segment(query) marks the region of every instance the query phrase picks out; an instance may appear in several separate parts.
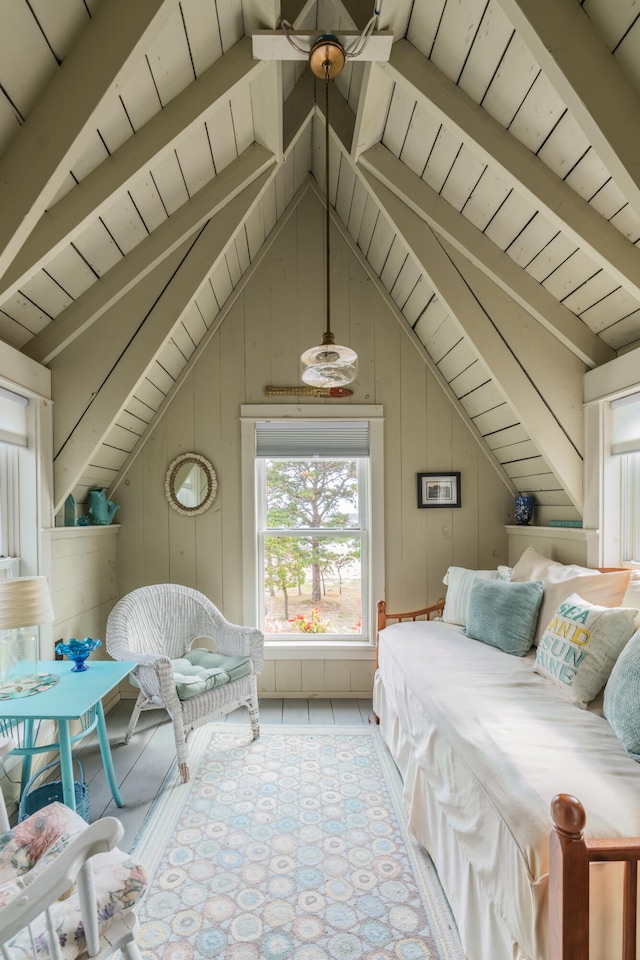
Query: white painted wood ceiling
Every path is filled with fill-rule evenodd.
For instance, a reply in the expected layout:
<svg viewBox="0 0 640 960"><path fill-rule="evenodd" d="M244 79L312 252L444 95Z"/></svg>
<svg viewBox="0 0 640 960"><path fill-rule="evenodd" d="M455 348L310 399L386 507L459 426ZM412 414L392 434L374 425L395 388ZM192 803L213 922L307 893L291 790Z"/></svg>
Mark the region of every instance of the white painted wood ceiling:
<svg viewBox="0 0 640 960"><path fill-rule="evenodd" d="M582 466L581 374L640 342L640 12L631 0L382 0L379 28L394 33L390 63L348 63L332 90L332 199L337 224L449 390L452 400L483 437L513 490L532 491L551 516L580 517ZM4 0L0 8L0 338L52 368L55 406L56 502L73 492L81 502L89 486L111 487L248 276L287 210L309 183L324 187L322 102L305 63L254 61L249 38L255 29L276 29L282 16L310 33L362 28L372 12L368 0L250 0ZM78 376L90 357L91 375Z"/></svg>

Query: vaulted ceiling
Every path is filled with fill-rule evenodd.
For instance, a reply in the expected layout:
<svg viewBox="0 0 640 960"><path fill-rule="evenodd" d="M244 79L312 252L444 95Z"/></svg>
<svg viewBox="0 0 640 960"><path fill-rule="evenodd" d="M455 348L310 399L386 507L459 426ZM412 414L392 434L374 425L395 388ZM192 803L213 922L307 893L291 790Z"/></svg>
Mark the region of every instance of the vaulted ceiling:
<svg viewBox="0 0 640 960"><path fill-rule="evenodd" d="M539 503L569 507L579 517L582 500L582 374L640 342L640 13L632 0L382 0L376 30L394 35L389 61L351 58L332 86L331 186L334 221L414 337L458 408L487 444L511 487L532 491ZM306 188L324 189L323 98L305 60L255 60L251 37L259 31L280 31L282 18L308 35L362 30L373 12L368 0L14 0L4 0L0 13L0 338L52 369L56 500L114 482L255 266L282 218Z"/></svg>

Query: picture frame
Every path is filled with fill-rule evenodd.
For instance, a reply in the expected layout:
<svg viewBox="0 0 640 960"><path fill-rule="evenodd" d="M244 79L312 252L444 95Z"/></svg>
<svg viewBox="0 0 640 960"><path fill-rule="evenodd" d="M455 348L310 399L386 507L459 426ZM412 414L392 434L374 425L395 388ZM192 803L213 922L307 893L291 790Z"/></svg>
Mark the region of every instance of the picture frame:
<svg viewBox="0 0 640 960"><path fill-rule="evenodd" d="M461 487L460 472L430 472L430 473L417 473L418 508L452 508L461 507Z"/></svg>

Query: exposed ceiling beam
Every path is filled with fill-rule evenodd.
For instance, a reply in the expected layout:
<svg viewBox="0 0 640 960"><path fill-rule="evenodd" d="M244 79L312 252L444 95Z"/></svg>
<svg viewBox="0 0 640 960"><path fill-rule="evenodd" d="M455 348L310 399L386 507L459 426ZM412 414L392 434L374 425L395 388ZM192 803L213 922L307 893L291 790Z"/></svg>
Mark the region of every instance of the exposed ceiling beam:
<svg viewBox="0 0 640 960"><path fill-rule="evenodd" d="M279 160L283 157L284 149L282 64L274 62L262 65L266 68L261 74L253 79L249 84L252 109L255 140L274 154Z"/></svg>
<svg viewBox="0 0 640 960"><path fill-rule="evenodd" d="M584 363L591 368L613 359L616 354L572 312L562 304L544 287L418 176L411 171L385 147L379 144L360 156L360 164L395 194L427 223L434 228L552 333ZM378 197L375 182L369 180L370 190Z"/></svg>
<svg viewBox="0 0 640 960"><path fill-rule="evenodd" d="M457 323L472 347L489 371L493 380L548 463L553 465L554 471L572 502L580 511L582 502L582 459L574 442L569 438L553 413L548 400L542 397L535 385L537 365L541 371L548 358L539 350L530 358L529 369L525 371L504 337L497 329L429 226L399 198L364 170L363 177L380 199L385 214L389 219L441 300ZM558 393L557 401L561 403L562 397ZM513 335L522 335L518 330Z"/></svg>
<svg viewBox="0 0 640 960"><path fill-rule="evenodd" d="M275 172L263 174L209 221L147 315L139 325L127 348L109 370L100 369L100 338L107 342L110 334L107 325L99 326L86 347L92 357L90 375L99 386L86 408L78 412L77 424L63 444L54 461L54 486L57 511L85 471L127 402L152 365L184 313L198 293L244 221L260 201ZM54 371L54 398L56 381L63 382L78 371L75 363L67 370L61 357Z"/></svg>
<svg viewBox="0 0 640 960"><path fill-rule="evenodd" d="M301 75L284 103L283 110L283 145L284 151L288 150L301 129L306 125L315 110L315 78L310 71L306 70Z"/></svg>
<svg viewBox="0 0 640 960"><path fill-rule="evenodd" d="M256 30L261 29L268 29L275 30L280 19L280 0L242 0L242 8L245 34L248 36Z"/></svg>
<svg viewBox="0 0 640 960"><path fill-rule="evenodd" d="M0 163L0 274L3 274L68 174L82 138L90 130L94 134L96 113L116 81L123 82L136 67L153 39L175 8L175 0L111 0L100 5L75 44L35 105L19 134L9 145Z"/></svg>
<svg viewBox="0 0 640 960"><path fill-rule="evenodd" d="M138 177L173 148L221 104L225 103L242 82L264 75L267 65L255 61L252 56L250 41L246 37L237 43L108 158L54 205L44 213L0 281L0 297L7 298L17 291L27 278L78 236L87 225L92 222Z"/></svg>
<svg viewBox="0 0 640 960"><path fill-rule="evenodd" d="M254 57L261 60L299 61L308 60L309 52L318 38L318 34L299 31L290 31L290 37L302 49L298 50L289 41L283 31L257 31L252 34L253 52ZM356 56L351 55L350 60L354 62L377 61L388 61L393 42L393 33L379 31L373 33L360 53ZM339 30L333 34L347 52L360 40L361 32Z"/></svg>
<svg viewBox="0 0 640 960"><path fill-rule="evenodd" d="M101 384L126 350L141 324L141 318L146 317L166 286L194 245L199 235L195 234L180 245L105 312L101 323L95 331L85 332L67 345L50 363L52 377L55 414L53 425L53 456L58 453L92 402ZM88 352L92 358L91 364L85 363ZM73 390L68 389L69 380L73 380Z"/></svg>
<svg viewBox="0 0 640 960"><path fill-rule="evenodd" d="M105 312L211 217L221 210L275 163L273 155L257 144L252 144L234 161L200 190L89 288L72 304L25 345L23 352L40 363L49 363L72 341L100 319Z"/></svg>
<svg viewBox="0 0 640 960"><path fill-rule="evenodd" d="M500 4L527 46L584 132L587 138L636 213L640 216L640 160L637 131L640 127L640 96L627 79L609 49L597 33L582 6L574 0L499 0Z"/></svg>
<svg viewBox="0 0 640 960"><path fill-rule="evenodd" d="M382 139L387 113L387 107L391 100L393 89L393 79L388 70L381 70L379 65L372 63L365 65L357 111L351 155L352 160L357 161L361 153Z"/></svg>
<svg viewBox="0 0 640 960"><path fill-rule="evenodd" d="M422 107L433 114L451 131L456 131L485 163L503 173L531 203L537 210L567 236L634 297L640 298L640 251L592 207L559 178L536 156L406 41L401 40L394 45L390 63L378 66L414 95Z"/></svg>

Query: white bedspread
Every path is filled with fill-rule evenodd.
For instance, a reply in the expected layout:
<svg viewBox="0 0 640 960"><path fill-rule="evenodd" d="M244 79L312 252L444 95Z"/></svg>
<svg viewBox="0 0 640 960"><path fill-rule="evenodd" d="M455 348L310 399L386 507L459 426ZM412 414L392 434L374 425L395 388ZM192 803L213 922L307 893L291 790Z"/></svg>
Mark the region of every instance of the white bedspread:
<svg viewBox="0 0 640 960"><path fill-rule="evenodd" d="M380 635L378 684L383 683L388 713L396 716L417 765L457 847L472 866L475 880L513 944L512 957L546 957L546 894L551 798L559 792L573 793L586 806L588 835L603 837L640 835L640 765L629 758L597 708L585 711L565 699L559 690L532 671L534 654L518 659L463 635L457 626L431 621L388 626ZM431 850L430 838L424 836L422 800L414 769L407 792L410 827ZM383 717L383 734L393 738L393 733ZM445 882L451 889L451 876Z"/></svg>

